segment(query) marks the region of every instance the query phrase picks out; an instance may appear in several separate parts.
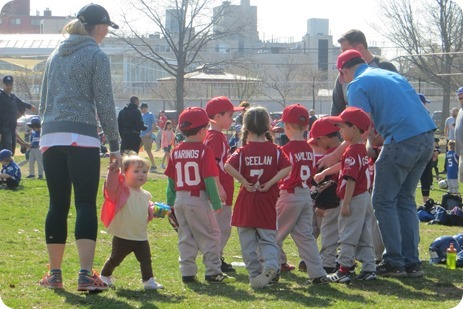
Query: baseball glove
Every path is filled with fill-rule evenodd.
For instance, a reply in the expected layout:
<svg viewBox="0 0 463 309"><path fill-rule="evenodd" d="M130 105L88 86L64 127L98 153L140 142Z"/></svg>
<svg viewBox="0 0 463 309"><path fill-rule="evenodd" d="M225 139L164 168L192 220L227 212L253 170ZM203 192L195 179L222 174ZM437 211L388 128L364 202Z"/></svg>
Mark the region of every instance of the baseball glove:
<svg viewBox="0 0 463 309"><path fill-rule="evenodd" d="M170 214L168 216L168 220L173 229L178 233L179 224L178 223L176 216L174 212L174 208L172 206Z"/></svg>
<svg viewBox="0 0 463 309"><path fill-rule="evenodd" d="M316 186L315 190L311 192L311 197L314 202L314 206L321 209L330 209L338 207L340 204L340 200L336 193L337 184L334 180L329 180L323 182Z"/></svg>
<svg viewBox="0 0 463 309"><path fill-rule="evenodd" d="M23 155L24 154L26 153L28 149L27 150L27 146L24 146L24 145L20 147L20 151Z"/></svg>

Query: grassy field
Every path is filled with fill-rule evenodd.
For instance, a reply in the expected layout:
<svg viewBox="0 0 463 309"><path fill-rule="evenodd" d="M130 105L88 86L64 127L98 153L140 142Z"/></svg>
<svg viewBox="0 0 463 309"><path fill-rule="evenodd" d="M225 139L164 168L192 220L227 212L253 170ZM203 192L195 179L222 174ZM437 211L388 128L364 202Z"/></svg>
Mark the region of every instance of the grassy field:
<svg viewBox="0 0 463 309"><path fill-rule="evenodd" d="M299 272L284 273L279 283L268 289L257 291L250 289L245 268L237 268L237 282L229 285L207 285L203 279L204 269L199 256L198 261L201 283L190 285L182 284L178 266L177 238L166 219L155 219L149 226L149 238L152 250L154 271L157 278L166 288L157 292L143 290L137 261L131 254L114 273L117 288L100 294L82 294L77 292L77 273L79 268L73 233L75 211L72 207L69 217L69 237L63 265L63 275L65 290L56 292L39 287L38 282L46 271L47 256L44 238L44 221L48 205L46 181L25 179L18 191L0 190L0 228L2 235L0 242L0 297L9 308L169 308L173 307L210 308L288 308L311 307L356 308L451 308L458 304L463 294L462 269L447 270L444 265L430 265L428 249L430 243L438 236L456 234L463 231L461 227L449 227L421 224L421 237L420 252L426 276L418 279L389 279L381 278L372 282L353 282L349 285L341 284L330 284L319 286L306 286L307 274ZM100 223L96 256L94 267L99 270L109 255L111 238ZM165 201L165 189L166 181L160 173L152 176L145 188L152 193L154 201ZM226 253L227 261L241 262L237 233L234 228ZM298 254L292 240L286 240L285 247L290 262L296 265L299 261ZM439 202L444 190L435 189L430 196ZM102 172L108 162L103 159ZM417 190L417 202L422 200ZM99 195L98 206L103 201ZM22 172L27 175L25 168Z"/></svg>

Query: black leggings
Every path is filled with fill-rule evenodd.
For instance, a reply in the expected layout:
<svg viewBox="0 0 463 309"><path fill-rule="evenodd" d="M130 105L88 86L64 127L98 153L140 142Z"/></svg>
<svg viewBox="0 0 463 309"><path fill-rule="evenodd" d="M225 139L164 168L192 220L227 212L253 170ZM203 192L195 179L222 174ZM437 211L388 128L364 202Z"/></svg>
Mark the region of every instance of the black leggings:
<svg viewBox="0 0 463 309"><path fill-rule="evenodd" d="M74 188L74 195L76 212L75 235L75 239L87 239L96 240L98 221L96 211L96 200L99 183L100 165L99 148L91 148L68 146L53 146L46 150L43 155L43 164L47 182L50 200L48 213L46 219L45 228L46 244L65 244L67 237L67 223L71 200L71 189Z"/></svg>
<svg viewBox="0 0 463 309"><path fill-rule="evenodd" d="M427 164L422 174L420 179L421 183L421 190L422 196L429 196L430 194L430 188L432 184L433 180L432 171L432 162L433 164L432 158Z"/></svg>

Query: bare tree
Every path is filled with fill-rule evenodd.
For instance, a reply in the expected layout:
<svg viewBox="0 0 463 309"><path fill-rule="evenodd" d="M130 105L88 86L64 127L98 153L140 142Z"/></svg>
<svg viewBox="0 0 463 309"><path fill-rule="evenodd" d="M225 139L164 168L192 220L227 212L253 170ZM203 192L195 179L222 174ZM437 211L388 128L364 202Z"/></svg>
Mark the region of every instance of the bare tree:
<svg viewBox="0 0 463 309"><path fill-rule="evenodd" d="M450 0L431 0L423 1L401 0L385 0L380 5L383 16L380 18L383 24L374 28L406 52L403 57L410 62L410 72L421 75L431 82L443 87L443 119L449 116L450 94L461 85L461 53L463 45L463 16L461 8L454 2Z"/></svg>
<svg viewBox="0 0 463 309"><path fill-rule="evenodd" d="M265 69L262 73L262 79L264 87L272 91L267 92L264 88L261 94L275 102L281 104L283 108L285 107L289 98L297 96L297 92L306 87L300 87L300 81L303 77L304 71L303 67L297 60L290 58L285 58L284 63L281 64L282 69L276 70ZM278 98L270 93L273 91L278 94ZM303 94L301 92L299 96Z"/></svg>
<svg viewBox="0 0 463 309"><path fill-rule="evenodd" d="M130 4L138 14L138 17L143 16L152 23L146 27L154 26L159 30L162 37L175 57L175 61L169 58L165 54L154 47L149 39L136 30L125 14L124 19L130 31L129 36L123 36L116 34L128 44L142 57L157 64L176 79L176 103L178 111L182 111L184 107L184 90L185 82L184 77L202 49L206 47L208 43L214 40L228 37L238 33L240 29L234 25L221 24L220 28L216 27L224 17L230 3L226 1L219 6L212 8L213 5L220 2L213 0L132 0ZM165 18L169 20L164 23Z"/></svg>

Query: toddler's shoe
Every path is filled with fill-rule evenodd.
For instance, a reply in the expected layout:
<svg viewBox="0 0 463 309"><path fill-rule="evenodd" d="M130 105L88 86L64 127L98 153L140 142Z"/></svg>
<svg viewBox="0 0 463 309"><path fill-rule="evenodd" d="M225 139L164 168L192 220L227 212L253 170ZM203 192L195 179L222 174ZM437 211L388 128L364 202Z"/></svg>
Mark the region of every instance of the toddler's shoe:
<svg viewBox="0 0 463 309"><path fill-rule="evenodd" d="M100 278L102 282L103 281L108 287L114 287L114 278L111 276L103 276L101 274Z"/></svg>
<svg viewBox="0 0 463 309"><path fill-rule="evenodd" d="M160 165L161 169L165 169L165 165L163 164Z"/></svg>
<svg viewBox="0 0 463 309"><path fill-rule="evenodd" d="M164 286L158 283L153 279L155 278L151 278L148 280L143 282L144 288L146 290L151 290L164 289Z"/></svg>
<svg viewBox="0 0 463 309"><path fill-rule="evenodd" d="M62 275L61 271L54 271L52 272L47 272L44 276L39 282L40 285L47 288L52 289L63 289L62 276Z"/></svg>
<svg viewBox="0 0 463 309"><path fill-rule="evenodd" d="M108 289L108 285L101 280L99 275L94 269L91 273L87 271L83 271L79 272L78 281L78 291L100 292Z"/></svg>

